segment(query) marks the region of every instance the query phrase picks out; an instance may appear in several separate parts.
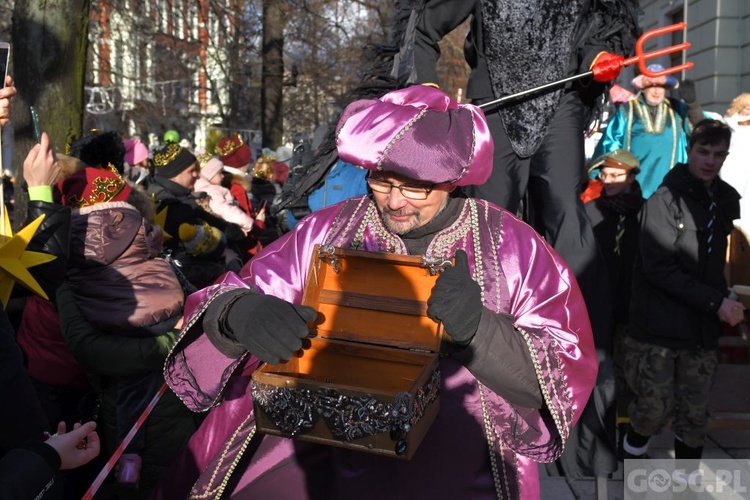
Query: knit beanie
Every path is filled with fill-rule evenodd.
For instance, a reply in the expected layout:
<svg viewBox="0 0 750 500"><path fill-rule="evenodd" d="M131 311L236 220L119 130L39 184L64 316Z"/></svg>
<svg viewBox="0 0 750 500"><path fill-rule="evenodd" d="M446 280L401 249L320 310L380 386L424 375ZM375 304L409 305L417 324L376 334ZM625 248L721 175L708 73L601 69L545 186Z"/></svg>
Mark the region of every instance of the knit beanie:
<svg viewBox="0 0 750 500"><path fill-rule="evenodd" d="M204 257L209 255L218 250L224 236L219 230L205 223L197 224L182 223L179 227L179 238L186 252L191 255L196 257L200 256Z"/></svg>
<svg viewBox="0 0 750 500"><path fill-rule="evenodd" d="M156 175L170 179L175 177L195 163L197 161L195 156L188 150L176 144L168 144L154 154L155 171Z"/></svg>
<svg viewBox="0 0 750 500"><path fill-rule="evenodd" d="M200 174L205 180L209 181L216 175L222 171L223 167L223 163L216 157L212 157L202 164Z"/></svg>
<svg viewBox="0 0 750 500"><path fill-rule="evenodd" d="M134 166L139 164L148 158L149 155L148 150L138 137L131 139L124 139L123 143L125 147L125 152L124 159L129 165Z"/></svg>

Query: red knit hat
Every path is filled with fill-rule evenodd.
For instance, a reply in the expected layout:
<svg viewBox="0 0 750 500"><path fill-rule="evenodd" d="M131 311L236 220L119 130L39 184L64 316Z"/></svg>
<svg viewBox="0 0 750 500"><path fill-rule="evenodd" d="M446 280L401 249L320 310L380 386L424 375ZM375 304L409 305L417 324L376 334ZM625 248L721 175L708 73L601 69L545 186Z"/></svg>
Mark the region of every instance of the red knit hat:
<svg viewBox="0 0 750 500"><path fill-rule="evenodd" d="M239 168L249 164L252 160L252 153L249 147L243 141L240 135L236 134L232 137L226 137L221 139L217 145L216 150L223 164L230 167Z"/></svg>
<svg viewBox="0 0 750 500"><path fill-rule="evenodd" d="M115 201L127 201L132 190L117 172L105 169L92 167L86 167L56 184L56 194L61 204L77 208Z"/></svg>

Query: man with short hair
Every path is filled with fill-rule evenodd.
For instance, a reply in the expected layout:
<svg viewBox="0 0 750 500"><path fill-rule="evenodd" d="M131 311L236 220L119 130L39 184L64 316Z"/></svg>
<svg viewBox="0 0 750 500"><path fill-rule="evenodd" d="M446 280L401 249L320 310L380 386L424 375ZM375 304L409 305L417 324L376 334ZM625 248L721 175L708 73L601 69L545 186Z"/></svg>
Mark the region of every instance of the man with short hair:
<svg viewBox="0 0 750 500"><path fill-rule="evenodd" d="M165 239L164 246L182 266L182 271L190 282L197 287L206 286L224 272L231 262L223 256L228 241L241 241L244 237L244 232L237 225L228 223L203 209L198 203L193 193L193 188L199 174L197 159L190 151L176 144L170 143L155 153L154 158L155 169L153 177L148 185L147 192L154 201L157 213L167 210L162 228L169 237ZM234 269L239 269L240 264Z"/></svg>
<svg viewBox="0 0 750 500"><path fill-rule="evenodd" d="M731 299L724 274L727 237L732 228L732 221L739 216L739 194L718 176L730 146L731 130L726 124L715 120L704 120L697 124L691 135L687 151L687 164L678 164L666 175L660 188L643 207L639 251L636 260L629 332L625 342L627 353L625 368L627 381L635 396L629 407L630 427L623 447L630 458L642 457L647 450L649 438L658 432L668 419L674 418L672 426L675 433L675 458L680 459L701 459L708 421L708 400L718 361L717 350L723 322L734 326L744 318L742 303Z"/></svg>
<svg viewBox="0 0 750 500"><path fill-rule="evenodd" d="M337 127L339 157L369 170L372 195L352 198L313 213L251 260L240 273L193 295L185 317L187 327L166 366L166 380L192 410L203 411L215 407L189 445L190 454L164 483L164 496L185 496L190 486L195 497L368 499L397 498L539 498L538 462L557 459L588 398L596 377L597 362L586 308L571 270L535 231L506 211L483 200L460 197L457 187L485 181L492 167L493 144L484 115L476 106L459 104L440 90L419 85L388 93L380 98L355 101L346 108ZM291 358L301 347L318 312L300 304L315 244L383 253L418 254L442 260L455 257L456 265L440 274L427 302L427 316L444 324L450 354L441 358L440 411L411 460L403 460L256 433L248 379L261 362L274 363ZM177 478L191 481L182 491ZM201 471L197 483L189 471Z"/></svg>

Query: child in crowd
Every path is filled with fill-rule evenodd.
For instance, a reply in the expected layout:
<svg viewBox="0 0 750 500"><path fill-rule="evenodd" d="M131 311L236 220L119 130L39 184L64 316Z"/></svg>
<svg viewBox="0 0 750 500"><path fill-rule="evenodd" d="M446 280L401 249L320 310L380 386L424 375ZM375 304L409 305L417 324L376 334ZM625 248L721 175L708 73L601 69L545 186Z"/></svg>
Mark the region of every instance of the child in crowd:
<svg viewBox="0 0 750 500"><path fill-rule="evenodd" d="M258 236L264 231L266 211L265 207L258 211L254 218L244 210L240 206L236 199L226 187L222 186L223 174L223 164L218 158L208 155L198 155L198 160L201 166L200 175L195 184L195 192L204 192L209 196L208 209L217 216L231 223L236 224L241 227L251 241L248 246L252 248L257 247Z"/></svg>
<svg viewBox="0 0 750 500"><path fill-rule="evenodd" d="M179 280L169 262L160 257L163 243L163 234L160 228L152 223L153 211L148 197L136 186L131 187L121 176L123 152L122 141L116 133L105 133L82 139L83 143L73 147L70 153L77 154L88 166L58 183L55 191L61 203L72 208L69 268L67 278L79 308L88 321L101 331L131 337L158 336L173 330L181 317L185 297ZM132 376L120 377L115 381L117 385L116 418L118 441L123 439L164 381L160 371ZM117 477L120 483L137 486L141 465L139 451L143 450L144 440L142 434L132 441L120 459Z"/></svg>

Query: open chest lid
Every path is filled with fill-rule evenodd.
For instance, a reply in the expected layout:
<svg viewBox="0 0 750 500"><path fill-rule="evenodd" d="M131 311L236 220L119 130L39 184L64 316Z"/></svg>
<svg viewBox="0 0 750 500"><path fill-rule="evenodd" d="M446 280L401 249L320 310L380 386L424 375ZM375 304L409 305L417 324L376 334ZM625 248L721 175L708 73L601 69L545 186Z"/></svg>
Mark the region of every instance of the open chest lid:
<svg viewBox="0 0 750 500"><path fill-rule="evenodd" d="M449 259L434 260L417 255L378 253L316 245L313 252L302 303L316 309L320 313L312 331L321 338L351 341L420 351L439 352L443 333L442 325L427 317L427 300L442 268L453 265Z"/></svg>

